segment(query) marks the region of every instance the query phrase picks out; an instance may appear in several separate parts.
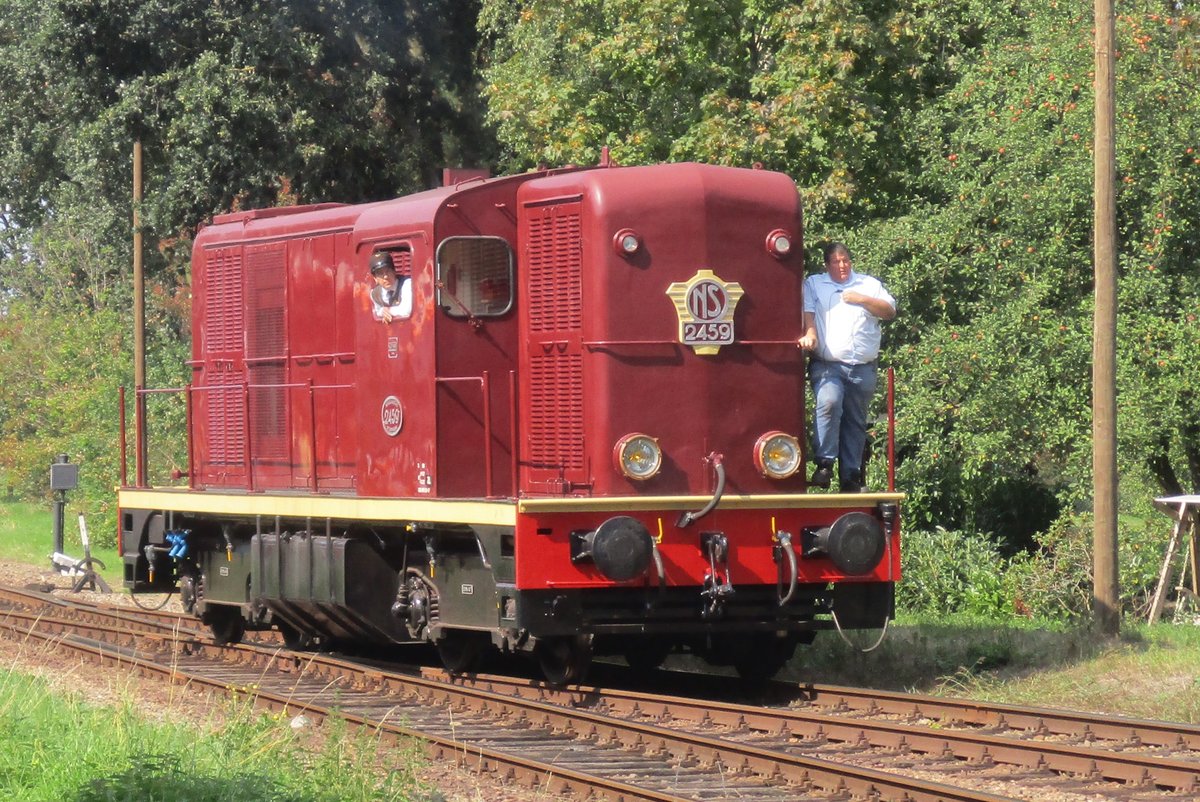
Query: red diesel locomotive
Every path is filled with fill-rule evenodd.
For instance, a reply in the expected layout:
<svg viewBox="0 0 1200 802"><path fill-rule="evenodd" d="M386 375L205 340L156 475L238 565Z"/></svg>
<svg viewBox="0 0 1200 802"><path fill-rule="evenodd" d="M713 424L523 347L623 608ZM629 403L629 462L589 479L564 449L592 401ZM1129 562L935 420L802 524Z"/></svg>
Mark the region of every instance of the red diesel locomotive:
<svg viewBox="0 0 1200 802"><path fill-rule="evenodd" d="M189 447L185 486L151 487L145 478L144 412L138 416L137 480L121 482L119 525L126 586L135 592L180 591L182 602L224 642L236 642L247 629L278 628L292 646L431 641L451 671L468 671L485 648L534 652L551 682L578 680L593 654L621 654L634 666L657 666L670 651L688 651L751 676L771 675L819 629L879 628L890 618L900 565L897 492L808 493L804 472L805 360L801 351L802 217L795 183L778 172L692 164L621 167L599 164L495 178L476 176L412 196L362 205L324 204L218 215L196 238L193 254L193 380L184 389ZM404 303L375 288L369 265L382 260Z"/></svg>

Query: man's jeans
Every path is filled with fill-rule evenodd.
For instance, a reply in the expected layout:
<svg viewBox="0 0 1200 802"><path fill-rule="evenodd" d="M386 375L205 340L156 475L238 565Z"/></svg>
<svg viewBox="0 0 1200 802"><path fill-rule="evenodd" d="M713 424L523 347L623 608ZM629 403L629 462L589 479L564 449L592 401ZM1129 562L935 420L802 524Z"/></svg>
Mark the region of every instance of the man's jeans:
<svg viewBox="0 0 1200 802"><path fill-rule="evenodd" d="M815 397L815 416L814 431L816 462L829 464L837 457L839 479L861 481L863 456L866 440L866 426L868 407L876 389L877 367L875 363L856 365L814 360L810 364L810 377Z"/></svg>

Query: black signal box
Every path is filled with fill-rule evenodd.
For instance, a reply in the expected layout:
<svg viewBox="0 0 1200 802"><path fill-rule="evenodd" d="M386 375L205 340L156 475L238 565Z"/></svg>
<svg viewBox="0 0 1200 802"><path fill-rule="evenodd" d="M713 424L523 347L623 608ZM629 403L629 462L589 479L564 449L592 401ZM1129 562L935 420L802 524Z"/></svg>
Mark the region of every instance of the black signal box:
<svg viewBox="0 0 1200 802"><path fill-rule="evenodd" d="M50 467L50 490L72 490L76 488L78 483L78 471L79 467L77 464L63 463L52 463Z"/></svg>

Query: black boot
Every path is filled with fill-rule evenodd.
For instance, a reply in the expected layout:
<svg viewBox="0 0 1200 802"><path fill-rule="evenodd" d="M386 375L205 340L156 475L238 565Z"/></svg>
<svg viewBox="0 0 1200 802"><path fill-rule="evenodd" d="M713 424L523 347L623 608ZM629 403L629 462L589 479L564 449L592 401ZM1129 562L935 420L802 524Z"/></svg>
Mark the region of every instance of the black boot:
<svg viewBox="0 0 1200 802"><path fill-rule="evenodd" d="M863 491L863 478L861 472L855 471L840 479L839 488L841 492L850 493L857 493Z"/></svg>
<svg viewBox="0 0 1200 802"><path fill-rule="evenodd" d="M832 478L832 462L826 461L819 461L810 481L810 484L824 489L829 488Z"/></svg>

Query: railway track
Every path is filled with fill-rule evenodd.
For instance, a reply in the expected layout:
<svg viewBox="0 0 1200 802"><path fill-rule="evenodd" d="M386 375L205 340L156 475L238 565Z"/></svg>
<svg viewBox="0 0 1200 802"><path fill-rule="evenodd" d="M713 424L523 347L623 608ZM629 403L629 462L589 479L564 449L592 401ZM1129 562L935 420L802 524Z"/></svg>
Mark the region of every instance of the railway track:
<svg viewBox="0 0 1200 802"><path fill-rule="evenodd" d="M553 792L622 800L815 800L855 798L889 800L1193 799L1200 794L1200 727L826 686L795 687L780 703L767 706L603 688L553 689L536 680L483 676L451 680L441 671L287 651L266 643L217 648L184 617L74 604L33 593L0 591L0 627L13 638L35 638L169 682L253 695L261 705L320 720L332 715L396 738L419 738L432 755Z"/></svg>

